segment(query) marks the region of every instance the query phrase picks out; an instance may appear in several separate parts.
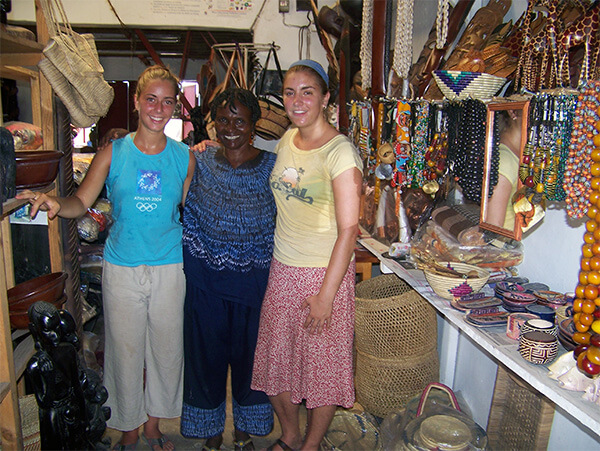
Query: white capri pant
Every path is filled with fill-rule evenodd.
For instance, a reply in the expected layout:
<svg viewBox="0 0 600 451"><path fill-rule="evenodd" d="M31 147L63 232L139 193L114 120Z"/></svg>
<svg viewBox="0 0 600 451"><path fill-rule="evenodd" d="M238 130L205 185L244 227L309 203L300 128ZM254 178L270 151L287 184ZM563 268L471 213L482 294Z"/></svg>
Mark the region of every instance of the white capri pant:
<svg viewBox="0 0 600 451"><path fill-rule="evenodd" d="M104 384L110 395L105 405L112 409L111 417L107 423L108 427L123 431L134 430L147 421L149 416L161 418L175 418L181 415L182 402L183 358L183 309L185 294L185 278L182 264L128 267L115 265L104 261L103 266L102 282L105 340ZM144 367L146 371L144 385Z"/></svg>

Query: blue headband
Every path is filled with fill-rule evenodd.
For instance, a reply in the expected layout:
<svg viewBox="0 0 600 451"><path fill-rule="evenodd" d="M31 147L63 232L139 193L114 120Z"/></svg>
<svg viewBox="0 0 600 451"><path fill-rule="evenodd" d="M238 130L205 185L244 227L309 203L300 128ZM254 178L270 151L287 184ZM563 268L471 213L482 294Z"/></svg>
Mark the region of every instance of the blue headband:
<svg viewBox="0 0 600 451"><path fill-rule="evenodd" d="M325 82L328 88L329 86L329 79L327 74L321 65L317 62L313 60L307 59L297 61L290 65L290 68L296 66L304 66L309 67L318 73L318 74Z"/></svg>

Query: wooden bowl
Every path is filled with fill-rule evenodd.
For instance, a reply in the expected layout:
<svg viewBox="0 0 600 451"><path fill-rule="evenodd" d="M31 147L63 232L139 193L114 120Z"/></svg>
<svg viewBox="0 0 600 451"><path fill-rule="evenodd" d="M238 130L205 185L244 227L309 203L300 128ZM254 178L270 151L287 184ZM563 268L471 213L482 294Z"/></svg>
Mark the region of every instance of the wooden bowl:
<svg viewBox="0 0 600 451"><path fill-rule="evenodd" d="M28 329L29 322L28 311L27 310L23 311L9 311L9 315L11 328L16 329ZM58 309L62 308L63 304L68 300L66 296L61 297L52 301L53 302L47 301L53 304Z"/></svg>
<svg viewBox="0 0 600 451"><path fill-rule="evenodd" d="M67 272L56 272L37 277L17 285L7 291L9 311L16 311L26 312L30 305L38 301L44 301L52 303L63 296L67 276Z"/></svg>
<svg viewBox="0 0 600 451"><path fill-rule="evenodd" d="M16 174L15 183L16 189L31 189L40 188L48 185L53 182L58 173L59 165L63 153L59 151L15 151L16 165Z"/></svg>
<svg viewBox="0 0 600 451"><path fill-rule="evenodd" d="M534 331L521 334L519 342L519 352L524 359L535 364L546 364L552 362L556 357L558 353L558 339L553 335L538 331Z"/></svg>

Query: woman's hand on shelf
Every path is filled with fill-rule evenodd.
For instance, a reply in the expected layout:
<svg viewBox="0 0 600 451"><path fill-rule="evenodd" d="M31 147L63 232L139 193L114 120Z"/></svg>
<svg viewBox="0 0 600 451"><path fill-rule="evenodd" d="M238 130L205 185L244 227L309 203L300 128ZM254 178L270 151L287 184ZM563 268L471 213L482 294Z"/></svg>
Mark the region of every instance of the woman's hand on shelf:
<svg viewBox="0 0 600 451"><path fill-rule="evenodd" d="M15 196L17 199L26 200L31 204L30 216L34 219L39 210L48 212L48 218L51 219L55 217L59 212L61 208L61 205L57 198L40 192L34 192L30 190L24 190Z"/></svg>

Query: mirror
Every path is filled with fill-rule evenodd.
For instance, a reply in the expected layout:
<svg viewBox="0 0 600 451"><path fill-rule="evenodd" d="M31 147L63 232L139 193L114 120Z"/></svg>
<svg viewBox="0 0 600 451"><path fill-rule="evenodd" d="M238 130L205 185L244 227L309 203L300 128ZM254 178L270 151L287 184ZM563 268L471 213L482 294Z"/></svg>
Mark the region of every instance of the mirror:
<svg viewBox="0 0 600 451"><path fill-rule="evenodd" d="M485 150L484 174L482 186L480 229L488 230L503 236L517 240L521 239L522 231L516 219L512 205L512 196L522 185L519 175L519 167L527 140L529 109L529 101L507 102L489 102L487 109L486 143Z"/></svg>

